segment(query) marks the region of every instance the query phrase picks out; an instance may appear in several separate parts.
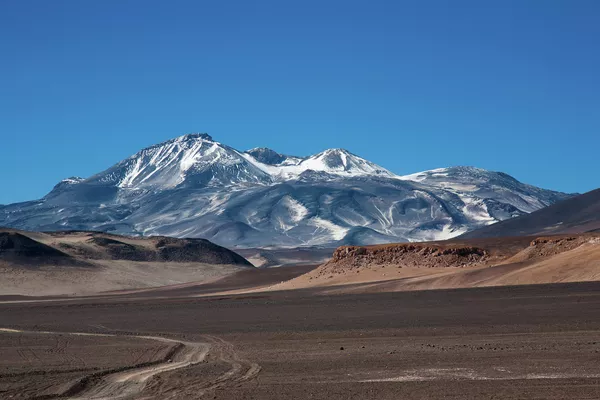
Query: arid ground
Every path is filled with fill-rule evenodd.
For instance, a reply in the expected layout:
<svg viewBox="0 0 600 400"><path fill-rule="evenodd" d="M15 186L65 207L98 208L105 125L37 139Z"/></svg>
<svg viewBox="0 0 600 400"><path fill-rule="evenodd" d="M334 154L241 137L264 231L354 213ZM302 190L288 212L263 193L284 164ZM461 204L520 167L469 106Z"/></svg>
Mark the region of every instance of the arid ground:
<svg viewBox="0 0 600 400"><path fill-rule="evenodd" d="M93 233L25 234L9 232L3 238L4 283L0 298L0 399L303 399L600 399L600 235L594 234L456 240L439 242L340 247L327 262L309 264L324 257L323 250L305 259L307 265L256 269L238 255L208 242L162 238L137 239ZM291 261L300 264L306 253L298 250L259 252L249 250L248 254L276 265ZM73 282L56 280L58 272L84 289L87 281L99 283L85 295L55 294ZM21 281L30 283L22 292Z"/></svg>
<svg viewBox="0 0 600 400"><path fill-rule="evenodd" d="M202 239L179 239L163 237L137 238L97 232L29 232L0 228L0 295L25 295L29 296L52 295L81 295L118 290L148 288L192 282L215 280L238 271L255 268L246 259L229 250Z"/></svg>
<svg viewBox="0 0 600 400"><path fill-rule="evenodd" d="M288 280L312 268L284 269L261 270L259 276L243 271L218 283L81 298L24 300L7 296L0 305L0 399L118 399L387 399L600 399L600 282L379 293L326 295L314 288L229 295L218 294L237 289Z"/></svg>

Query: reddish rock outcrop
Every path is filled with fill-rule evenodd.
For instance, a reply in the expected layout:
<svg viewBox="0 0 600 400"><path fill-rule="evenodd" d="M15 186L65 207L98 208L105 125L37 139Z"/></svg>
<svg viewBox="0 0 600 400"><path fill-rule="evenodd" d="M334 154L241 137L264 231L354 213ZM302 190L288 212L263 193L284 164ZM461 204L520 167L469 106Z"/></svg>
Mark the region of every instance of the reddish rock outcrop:
<svg viewBox="0 0 600 400"><path fill-rule="evenodd" d="M476 247L464 246L451 247L429 244L411 244L399 244L380 246L344 246L336 249L330 261L319 268L323 274L335 274L366 267L392 266L400 268L406 267L421 268L456 267L463 267L483 264L489 257L488 252L484 249Z"/></svg>

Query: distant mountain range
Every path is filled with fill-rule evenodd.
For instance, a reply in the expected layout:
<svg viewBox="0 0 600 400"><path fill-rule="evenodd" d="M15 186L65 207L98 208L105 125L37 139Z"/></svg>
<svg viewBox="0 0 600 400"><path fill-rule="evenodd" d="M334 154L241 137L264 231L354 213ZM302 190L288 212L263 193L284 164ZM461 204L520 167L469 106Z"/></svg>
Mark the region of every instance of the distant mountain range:
<svg viewBox="0 0 600 400"><path fill-rule="evenodd" d="M202 237L227 247L276 247L325 246L447 239L501 221L527 214L572 196L568 194L542 189L522 183L507 174L470 167L451 167L400 176L343 149L330 149L308 157L283 155L267 148L257 148L243 152L213 140L208 134L189 134L146 148L100 173L86 179L74 177L61 181L43 199L0 206L0 225L29 230L94 230L133 235L162 235L178 237Z"/></svg>

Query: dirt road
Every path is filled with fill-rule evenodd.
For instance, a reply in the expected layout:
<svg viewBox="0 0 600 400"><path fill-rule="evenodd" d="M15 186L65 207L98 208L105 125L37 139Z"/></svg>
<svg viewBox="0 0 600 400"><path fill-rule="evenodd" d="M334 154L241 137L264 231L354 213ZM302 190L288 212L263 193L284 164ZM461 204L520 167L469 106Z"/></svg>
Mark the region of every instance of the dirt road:
<svg viewBox="0 0 600 400"><path fill-rule="evenodd" d="M130 367L120 368L124 371L113 372L108 370L82 377L61 393L56 393L57 397L65 398L71 400L108 400L132 398L141 393L150 379L158 375L195 365L204 362L209 352L213 353L217 360L230 365L230 369L215 379L203 382L199 381L193 386L197 396L202 396L205 392L226 386L232 382L238 383L254 378L260 371L260 366L255 363L251 363L241 358L235 353L233 345L218 337L205 335L205 342L193 342L183 341L157 336L125 335L129 339L137 339L160 342L170 345L172 349L167 359L151 362L146 365L134 365ZM80 336L106 338L116 338L124 335L112 334L73 332L31 331L7 328L0 328L0 334ZM177 398L176 394L172 393L167 397L160 398Z"/></svg>

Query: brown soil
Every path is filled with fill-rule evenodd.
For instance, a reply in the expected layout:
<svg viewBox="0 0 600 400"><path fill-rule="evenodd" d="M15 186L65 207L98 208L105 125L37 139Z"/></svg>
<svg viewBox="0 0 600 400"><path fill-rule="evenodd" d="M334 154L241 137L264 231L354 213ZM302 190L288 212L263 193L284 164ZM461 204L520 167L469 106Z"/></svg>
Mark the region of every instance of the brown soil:
<svg viewBox="0 0 600 400"><path fill-rule="evenodd" d="M0 304L0 321L7 327L15 329L116 334L112 337L73 337L63 354L47 352L55 347L53 335L45 338L27 334L0 333L0 366L20 374L17 381L14 376L0 375L0 399L19 394L25 399L48 394L50 399L63 382L83 381L92 373L101 378L93 380L71 397L89 399L100 393L116 399L123 393L123 388L141 390L128 392L131 399L360 399L598 399L600 392L600 287L600 283L571 284L324 296L320 291L308 290L199 298L178 298L164 292L152 299L147 292L136 296L111 296L100 299L71 299L29 303ZM164 371L142 382L147 370L135 366L136 359L126 349L143 343L130 335L149 336L205 346L208 352L202 362ZM52 367L63 356L83 358L87 365L98 369L65 373ZM30 348L41 360L32 359L31 364L19 356L18 349L29 355ZM109 372L119 366L132 367L122 372ZM164 360L158 365L161 369L171 364ZM128 379L125 385L116 384L124 377ZM182 359L175 356L171 363L178 363ZM156 342L146 341L145 345L156 346ZM21 346L14 341L22 338Z"/></svg>
<svg viewBox="0 0 600 400"><path fill-rule="evenodd" d="M28 267L33 267L41 265L50 265L57 263L67 266L79 265L86 266L85 262L78 260L63 252L55 248L36 241L23 234L12 231L0 231L0 263L5 264L16 264Z"/></svg>
<svg viewBox="0 0 600 400"><path fill-rule="evenodd" d="M26 232L4 229L0 233L0 272L2 276L0 283L0 295L32 295L87 294L126 289L136 289L195 282L208 282L241 270L253 268L251 264L241 256L229 250L202 239L176 239L161 237L137 238L94 232L54 232L50 233Z"/></svg>
<svg viewBox="0 0 600 400"><path fill-rule="evenodd" d="M600 244L600 236L592 235L578 235L574 236L560 236L540 237L533 240L527 248L506 260L506 263L519 262L555 256L565 252L570 251L585 245L594 246Z"/></svg>
<svg viewBox="0 0 600 400"><path fill-rule="evenodd" d="M460 239L443 242L419 243L356 247L342 247L335 251L331 260L313 271L290 281L271 287L270 290L282 290L315 287L323 288L332 287L335 292L363 292L417 290L468 287L587 281L600 280L600 236L595 233L582 235L554 236L535 238L511 238L467 240Z"/></svg>
<svg viewBox="0 0 600 400"><path fill-rule="evenodd" d="M343 248L338 250L331 261L319 267L296 267L240 271L210 283L182 284L84 297L23 299L15 296L0 303L0 398L40 399L265 399L502 399L599 399L600 391L600 282L571 283L577 281L600 281L600 235L571 235L558 237L490 239ZM177 275L183 263L155 263L107 259L93 261L112 274L128 272L119 279L148 273L145 279ZM89 236L76 234L60 237L60 241L84 248L102 247L88 242ZM106 236L113 240L153 250L154 242ZM98 275L89 275L88 287L98 282ZM43 234L37 234L36 241L50 240ZM534 285L539 282L564 282L559 284Z"/></svg>
<svg viewBox="0 0 600 400"><path fill-rule="evenodd" d="M37 334L17 332L0 332L0 399L29 399L39 397L53 398L74 389L83 377L94 375L104 371L127 369L136 365L153 364L165 358L174 345L148 340L124 337L102 337L71 335L61 333L45 334Z"/></svg>

